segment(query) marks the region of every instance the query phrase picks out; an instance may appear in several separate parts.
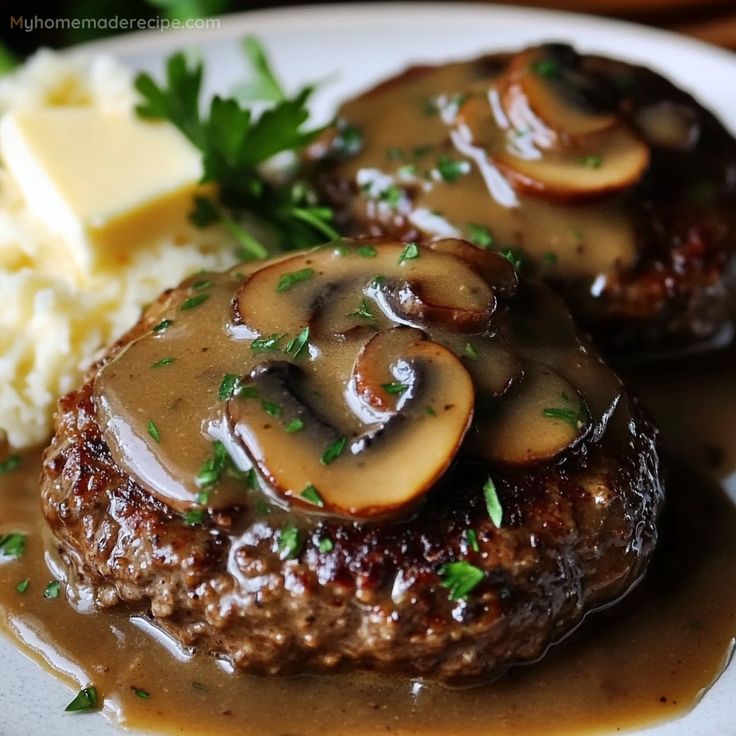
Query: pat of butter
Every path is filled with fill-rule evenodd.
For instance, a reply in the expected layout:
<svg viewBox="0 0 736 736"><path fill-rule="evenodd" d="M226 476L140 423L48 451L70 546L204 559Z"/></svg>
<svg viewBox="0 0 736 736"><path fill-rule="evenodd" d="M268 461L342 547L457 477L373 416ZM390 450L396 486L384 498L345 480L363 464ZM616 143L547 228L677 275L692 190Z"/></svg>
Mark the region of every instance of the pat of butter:
<svg viewBox="0 0 736 736"><path fill-rule="evenodd" d="M32 213L58 240L66 258L71 257L82 274L89 275L112 269L128 261L131 251L143 247L161 235L176 235L190 227L187 220L202 171L200 154L176 128L166 122L148 122L126 113L110 114L91 108L58 107L17 110L6 114L0 123L0 154Z"/></svg>

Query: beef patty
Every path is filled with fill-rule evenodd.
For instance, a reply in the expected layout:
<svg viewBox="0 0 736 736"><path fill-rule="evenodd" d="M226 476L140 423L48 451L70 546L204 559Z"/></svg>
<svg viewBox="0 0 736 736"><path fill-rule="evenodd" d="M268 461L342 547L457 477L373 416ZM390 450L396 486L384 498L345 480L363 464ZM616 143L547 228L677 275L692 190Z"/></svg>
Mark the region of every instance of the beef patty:
<svg viewBox="0 0 736 736"><path fill-rule="evenodd" d="M54 440L45 454L42 485L43 511L69 572L69 597L91 590L99 610L122 605L144 614L185 648L225 658L238 669L266 674L362 667L457 683L492 676L512 664L536 659L580 622L585 613L616 601L640 579L657 540L656 519L662 498L655 428L573 325L563 303L543 286L517 281L508 261L452 240L414 251L397 244L345 242L253 268L196 277L164 295L92 369L83 385L60 400ZM373 417L346 412L342 391L373 404ZM364 364L380 340L384 368ZM357 314L344 314L368 274ZM454 422L472 384L468 421ZM319 439L328 425L343 431L337 442ZM309 466L313 446L324 450L321 463ZM457 277L471 294L457 295ZM291 332L305 318L310 330ZM282 312L269 311L283 297ZM362 483L372 503L361 500Z"/></svg>
<svg viewBox="0 0 736 736"><path fill-rule="evenodd" d="M423 242L440 237L466 237L480 247L509 250L523 262L524 269L543 278L564 296L577 319L604 345L632 345L644 350L711 342L730 333L736 235L736 142L715 116L667 79L645 68L595 56L579 56L568 46L548 45L511 54L486 55L468 62L411 68L346 103L338 111L337 123L308 152L307 173L323 196L337 209L339 226L348 235L386 236Z"/></svg>

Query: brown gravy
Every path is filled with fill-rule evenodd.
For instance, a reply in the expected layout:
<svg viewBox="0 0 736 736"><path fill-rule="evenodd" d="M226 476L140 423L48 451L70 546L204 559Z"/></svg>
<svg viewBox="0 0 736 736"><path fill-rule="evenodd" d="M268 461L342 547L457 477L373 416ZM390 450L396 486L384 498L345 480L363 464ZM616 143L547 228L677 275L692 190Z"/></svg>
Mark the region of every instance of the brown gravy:
<svg viewBox="0 0 736 736"><path fill-rule="evenodd" d="M663 428L663 440L671 463L662 541L646 579L622 606L591 618L577 633L535 666L516 669L490 685L460 691L371 674L282 679L228 674L207 657L183 662L122 613L79 614L61 598L46 601L42 593L51 576L44 557L42 522L38 501L38 456L28 454L20 470L0 477L0 533L23 530L29 534L26 554L20 560L0 563L0 608L3 626L24 651L75 687L94 683L105 701L105 713L126 725L171 734L271 736L327 734L358 736L381 733L456 736L463 734L568 734L609 732L670 719L691 709L726 666L736 634L736 509L717 486L736 470L736 442L731 431L736 410L736 349L726 354L625 371ZM69 662L82 674L80 683L61 673L70 671ZM31 581L25 594L16 593L15 586L27 576Z"/></svg>

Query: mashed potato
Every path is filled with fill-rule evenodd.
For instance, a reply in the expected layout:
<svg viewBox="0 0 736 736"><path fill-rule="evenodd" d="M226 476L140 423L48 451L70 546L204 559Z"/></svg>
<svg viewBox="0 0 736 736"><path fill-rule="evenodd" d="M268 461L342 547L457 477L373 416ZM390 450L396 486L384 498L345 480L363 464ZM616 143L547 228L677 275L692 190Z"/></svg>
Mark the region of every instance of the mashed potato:
<svg viewBox="0 0 736 736"><path fill-rule="evenodd" d="M156 298L164 290L201 269L219 270L235 263L232 244L218 228L199 231L193 228L167 235L145 248L132 252L129 262L112 273L101 274L81 283L49 254L61 250L52 242L53 238L33 216L11 178L0 162L0 381L0 429L12 446L21 448L44 442L49 436L56 400L78 383L85 369L100 351L135 323L142 307ZM107 57L87 58L40 52L15 74L0 80L0 114L21 107L60 105L96 106L107 111L129 110L135 101L129 70Z"/></svg>

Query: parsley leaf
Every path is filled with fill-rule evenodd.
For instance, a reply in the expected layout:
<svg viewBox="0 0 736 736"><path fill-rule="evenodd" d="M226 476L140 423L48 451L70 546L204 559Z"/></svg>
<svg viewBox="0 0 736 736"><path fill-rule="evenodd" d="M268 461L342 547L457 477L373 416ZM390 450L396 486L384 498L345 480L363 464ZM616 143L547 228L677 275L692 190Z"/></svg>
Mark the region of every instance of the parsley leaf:
<svg viewBox="0 0 736 736"><path fill-rule="evenodd" d="M298 283L311 279L314 274L314 270L311 268L305 268L300 270L283 274L282 275L279 280L276 289L277 293L282 293L292 288Z"/></svg>
<svg viewBox="0 0 736 736"><path fill-rule="evenodd" d="M490 519L497 528L500 528L503 520L503 509L499 500L495 484L491 478L489 477L484 485L483 490L486 506Z"/></svg>
<svg viewBox="0 0 736 736"><path fill-rule="evenodd" d="M223 377L218 392L219 400L226 401L231 397L239 380L237 375L230 373L226 373Z"/></svg>
<svg viewBox="0 0 736 736"><path fill-rule="evenodd" d="M195 308L199 306L205 302L210 298L210 295L206 293L200 293L185 300L181 305L180 310L190 310Z"/></svg>
<svg viewBox="0 0 736 736"><path fill-rule="evenodd" d="M472 529L467 529L465 532L465 536L469 546L471 550L475 552L479 552L480 550L476 532Z"/></svg>
<svg viewBox="0 0 736 736"><path fill-rule="evenodd" d="M466 599L468 595L485 577L485 573L480 569L465 561L459 561L443 564L438 571L442 585L450 591L449 596L450 600L462 600Z"/></svg>
<svg viewBox="0 0 736 736"><path fill-rule="evenodd" d="M250 345L250 349L255 353L267 352L279 349L279 344L285 335L275 333L271 335L253 340Z"/></svg>
<svg viewBox="0 0 736 736"><path fill-rule="evenodd" d="M175 357L167 356L151 364L150 367L153 368L165 367L171 364L175 361Z"/></svg>
<svg viewBox="0 0 736 736"><path fill-rule="evenodd" d="M580 417L579 412L568 408L558 408L554 407L543 409L542 413L544 417L561 420L569 424L576 429L580 429L583 423Z"/></svg>
<svg viewBox="0 0 736 736"><path fill-rule="evenodd" d="M443 154L438 160L437 165L437 170L441 178L446 182L451 183L456 181L469 170L468 162L454 160Z"/></svg>
<svg viewBox="0 0 736 736"><path fill-rule="evenodd" d="M164 319L151 329L155 333L159 333L163 332L175 323L172 321L174 320Z"/></svg>
<svg viewBox="0 0 736 736"><path fill-rule="evenodd" d="M156 443L160 443L161 439L160 431L157 426L153 420L149 420L147 424L147 430L149 435L153 438Z"/></svg>
<svg viewBox="0 0 736 736"><path fill-rule="evenodd" d="M98 709L98 695L96 687L92 686L81 690L78 694L65 708L65 712L77 712L92 711Z"/></svg>
<svg viewBox="0 0 736 736"><path fill-rule="evenodd" d="M20 467L21 463L21 457L18 455L11 455L4 460L0 462L0 475L5 474L12 472L16 470Z"/></svg>
<svg viewBox="0 0 736 736"><path fill-rule="evenodd" d="M319 552L324 553L329 553L334 549L334 545L332 541L329 537L323 537L319 539L318 548Z"/></svg>
<svg viewBox="0 0 736 736"><path fill-rule="evenodd" d="M388 394L393 395L398 395L402 394L410 388L409 384L398 382L387 383L381 384L381 386Z"/></svg>
<svg viewBox="0 0 736 736"><path fill-rule="evenodd" d="M347 314L346 316L356 316L361 318L370 320L374 319L374 315L371 310L370 307L365 299L362 299L357 309Z"/></svg>
<svg viewBox="0 0 736 736"><path fill-rule="evenodd" d="M269 415L275 418L279 418L281 411L281 406L273 402L264 400L260 402L264 411Z"/></svg>
<svg viewBox="0 0 736 736"><path fill-rule="evenodd" d="M343 436L337 439L337 440L327 447L321 457L321 463L325 465L329 465L341 456L345 450L347 445L347 438Z"/></svg>
<svg viewBox="0 0 736 736"><path fill-rule="evenodd" d="M278 547L281 553L282 559L293 559L297 557L302 547L302 541L299 529L293 525L289 524L280 529L278 540Z"/></svg>
<svg viewBox="0 0 736 736"><path fill-rule="evenodd" d="M0 536L0 558L7 557L18 559L24 555L26 543L26 535L18 533L14 533Z"/></svg>
<svg viewBox="0 0 736 736"><path fill-rule="evenodd" d="M471 223L467 223L467 234L472 243L478 247L487 248L494 244L494 238L490 229L483 225Z"/></svg>
<svg viewBox="0 0 736 736"><path fill-rule="evenodd" d="M20 594L25 594L30 584L30 578L27 577L22 581L16 585L15 590Z"/></svg>
<svg viewBox="0 0 736 736"><path fill-rule="evenodd" d="M407 244L401 253L398 261L399 265L408 260L411 260L419 258L420 252L417 244L412 242L412 243Z"/></svg>
<svg viewBox="0 0 736 736"><path fill-rule="evenodd" d="M302 419L296 418L285 425L284 429L287 433L292 434L301 431L304 427L304 423Z"/></svg>
<svg viewBox="0 0 736 736"><path fill-rule="evenodd" d="M48 600L53 600L58 598L60 594L61 587L60 582L56 581L50 581L47 585L43 593L43 597Z"/></svg>
<svg viewBox="0 0 736 736"><path fill-rule="evenodd" d="M291 355L294 359L298 359L304 352L307 347L310 333L310 328L306 326L293 338L288 341L284 350L285 353Z"/></svg>
<svg viewBox="0 0 736 736"><path fill-rule="evenodd" d="M324 501L315 486L311 484L309 484L301 491L300 496L311 503L321 508L324 507Z"/></svg>

